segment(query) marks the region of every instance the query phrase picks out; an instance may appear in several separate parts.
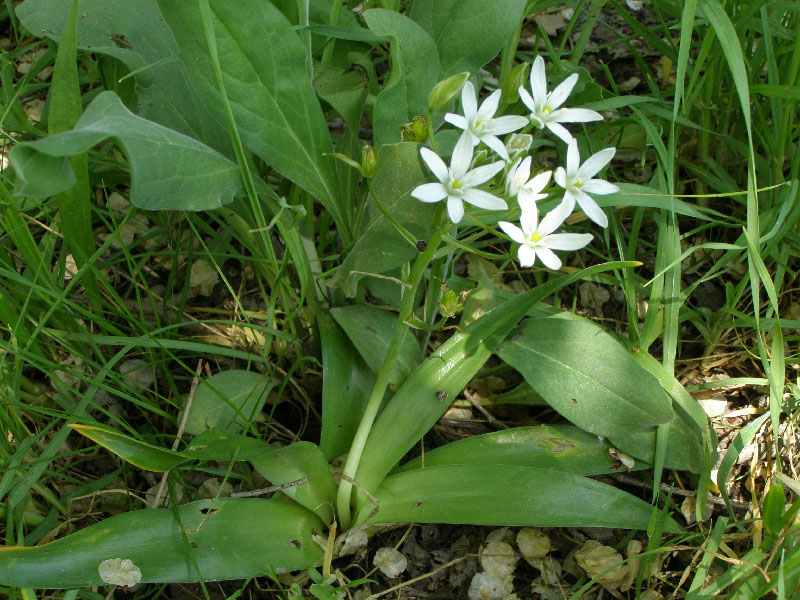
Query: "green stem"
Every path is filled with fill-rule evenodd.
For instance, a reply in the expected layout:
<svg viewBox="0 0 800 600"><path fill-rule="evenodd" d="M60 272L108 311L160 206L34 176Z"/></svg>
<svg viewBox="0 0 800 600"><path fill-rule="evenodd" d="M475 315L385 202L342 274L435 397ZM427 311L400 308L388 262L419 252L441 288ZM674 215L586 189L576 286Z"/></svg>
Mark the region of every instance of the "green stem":
<svg viewBox="0 0 800 600"><path fill-rule="evenodd" d="M366 179L370 194L377 207L386 218L412 247L416 248L416 238L402 225L394 219L381 202L374 188L371 177Z"/></svg>
<svg viewBox="0 0 800 600"><path fill-rule="evenodd" d="M397 325L378 374L361 421L355 435L343 472L352 479L356 474L365 445L383 398L403 340L409 331L407 323L413 312L417 290L423 275L442 239L443 234L449 227L449 222L447 228L436 230L424 251L417 256L407 281L408 287L404 289ZM353 484L342 479L340 483L337 499L339 521L343 531L349 527L352 518L350 502Z"/></svg>

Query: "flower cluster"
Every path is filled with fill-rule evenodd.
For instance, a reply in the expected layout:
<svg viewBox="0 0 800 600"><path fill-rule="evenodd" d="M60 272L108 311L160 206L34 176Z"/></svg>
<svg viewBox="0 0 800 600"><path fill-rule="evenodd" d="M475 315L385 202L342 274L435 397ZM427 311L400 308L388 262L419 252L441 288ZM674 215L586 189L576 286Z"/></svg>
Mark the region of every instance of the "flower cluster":
<svg viewBox="0 0 800 600"><path fill-rule="evenodd" d="M576 84L579 75L573 74L548 93L543 57L538 56L533 64L530 76L530 92L521 85L519 89L520 100L531 111L528 116L513 115L495 116L500 105L501 91L497 90L487 97L479 107L475 87L468 80L461 89L461 103L464 114L447 113L444 120L463 131L453 151L449 166L434 152L425 147L420 150L421 157L439 182L422 184L412 191L412 196L424 202L432 203L447 200L447 214L453 223L459 223L464 215L464 202L486 210L508 210L508 200L516 199L520 209L520 226L501 220L498 225L513 241L519 244L518 257L521 267L532 267L537 257L547 268L560 269L562 262L552 250L577 250L587 245L593 236L589 234L554 233L574 210L576 203L590 219L602 227L608 226L607 216L590 194L603 195L618 191L618 186L594 177L613 159L615 148L606 148L594 154L581 164L577 141L562 123L583 123L602 120L601 114L587 109L562 107ZM532 157L522 157L530 146L531 137L514 133L505 145L499 136L522 130L526 132L532 128L547 129L567 145L566 166L532 175ZM549 196L545 189L552 179L563 191L562 201L539 221L537 202ZM474 149L482 144L501 159L478 166L473 165ZM505 168L505 180L497 195L478 187L489 182ZM525 138L529 141L520 150L520 140Z"/></svg>

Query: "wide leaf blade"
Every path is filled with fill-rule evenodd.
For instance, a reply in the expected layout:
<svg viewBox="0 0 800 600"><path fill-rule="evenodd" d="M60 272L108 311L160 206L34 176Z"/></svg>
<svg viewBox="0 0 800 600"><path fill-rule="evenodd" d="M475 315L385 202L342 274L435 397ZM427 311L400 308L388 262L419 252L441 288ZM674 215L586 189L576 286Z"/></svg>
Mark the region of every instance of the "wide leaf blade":
<svg viewBox="0 0 800 600"><path fill-rule="evenodd" d="M581 475L594 475L624 470L624 467L613 468L614 459L609 452L611 444L574 426L533 426L514 428L460 440L427 452L421 457L416 458L402 465L395 473L436 466L457 464L468 465L507 465L531 467ZM645 468L647 464L641 463L641 468Z"/></svg>
<svg viewBox="0 0 800 600"><path fill-rule="evenodd" d="M672 420L675 416L672 410L670 398L655 378L638 364L616 340L592 322L580 319L547 318L526 320L516 335L498 349L497 355L521 373L527 382L561 415L584 430L605 437L625 435Z"/></svg>
<svg viewBox="0 0 800 600"><path fill-rule="evenodd" d="M271 3L258 0L212 0L210 4L220 63L224 66L224 86L244 145L277 171L312 194L332 213L345 243L352 238L349 210L340 197L333 159L323 155L333 150L326 123L306 68L306 50L288 20ZM214 72L199 13L195 4L174 0L159 0L159 6L180 47L180 57L199 95L220 121L224 121L224 105Z"/></svg>
<svg viewBox="0 0 800 600"><path fill-rule="evenodd" d="M131 172L131 202L138 207L151 210L169 209L202 210L217 208L231 201L242 189L238 168L232 161L192 138L137 116L130 112L113 92L103 92L96 97L72 131L57 134L34 142L20 143L11 150L9 157L18 174L16 194L39 197L52 195L71 187L76 180L70 164L70 157L84 153L95 145L110 138L114 139L128 155Z"/></svg>
<svg viewBox="0 0 800 600"><path fill-rule="evenodd" d="M548 527L609 527L629 529L647 529L654 507L627 493L594 480L562 472L518 466L474 465L447 465L414 470L388 477L374 494L380 509L369 521L374 523L389 522L409 522ZM371 504L365 504L357 515L356 522L365 520L374 508ZM682 529L671 519L665 529L676 532Z"/></svg>
<svg viewBox="0 0 800 600"><path fill-rule="evenodd" d="M0 547L0 581L7 586L45 589L86 587L104 585L98 573L98 566L104 560L116 558L128 559L141 569L143 582L189 582L248 578L268 574L271 567L279 572L307 568L322 557L323 551L312 539L312 531L321 532L324 525L312 512L298 505L274 500L220 498L214 502L207 500L190 503L177 508L180 524L176 521L173 509L152 509L138 510L115 516L40 547ZM186 533L188 548L181 535L180 528ZM199 568L199 574L193 567L194 560Z"/></svg>

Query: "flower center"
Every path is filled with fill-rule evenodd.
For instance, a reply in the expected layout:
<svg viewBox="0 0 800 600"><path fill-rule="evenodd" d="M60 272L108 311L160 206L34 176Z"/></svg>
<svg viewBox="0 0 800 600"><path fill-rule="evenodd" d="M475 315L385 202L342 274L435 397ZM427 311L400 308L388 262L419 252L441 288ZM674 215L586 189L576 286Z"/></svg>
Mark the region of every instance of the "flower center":
<svg viewBox="0 0 800 600"><path fill-rule="evenodd" d="M463 194L463 184L458 178L453 178L447 187L451 195L459 197Z"/></svg>
<svg viewBox="0 0 800 600"><path fill-rule="evenodd" d="M485 126L486 125L484 121L480 119L476 119L474 122L473 129L475 132L480 133L484 130Z"/></svg>
<svg viewBox="0 0 800 600"><path fill-rule="evenodd" d="M531 241L534 243L541 241L542 237L538 232L533 232L531 235Z"/></svg>
<svg viewBox="0 0 800 600"><path fill-rule="evenodd" d="M542 110L542 114L545 116L549 116L552 112L552 108L548 105L545 105Z"/></svg>
<svg viewBox="0 0 800 600"><path fill-rule="evenodd" d="M573 185L574 187L578 188L582 187L582 183L583 183L581 178L575 178Z"/></svg>

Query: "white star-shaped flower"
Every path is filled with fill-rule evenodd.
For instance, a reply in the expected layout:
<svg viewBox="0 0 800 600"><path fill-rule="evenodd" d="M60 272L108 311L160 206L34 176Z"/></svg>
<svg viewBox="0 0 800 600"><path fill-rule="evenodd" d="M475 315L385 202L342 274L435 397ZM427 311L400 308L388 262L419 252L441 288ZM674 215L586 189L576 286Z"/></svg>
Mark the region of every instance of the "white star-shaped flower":
<svg viewBox="0 0 800 600"><path fill-rule="evenodd" d="M578 79L577 73L570 76L560 84L551 92L547 93L547 85L544 60L541 56L537 56L531 69L530 80L532 96L523 86L519 86L519 93L523 103L532 111L529 116L530 122L540 129L545 127L567 144L572 138L571 133L560 123L578 123L602 120L602 115L592 110L577 108L560 108L570 94Z"/></svg>
<svg viewBox="0 0 800 600"><path fill-rule="evenodd" d="M583 234L567 233L557 234L551 233L560 226L572 210L562 202L538 223L538 209L535 202L520 202L521 212L520 220L521 228L509 222L501 221L498 226L515 242L521 244L518 253L518 259L521 267L532 267L537 256L544 265L553 270L559 269L563 263L552 250L577 250L587 245L593 237L591 234Z"/></svg>
<svg viewBox="0 0 800 600"><path fill-rule="evenodd" d="M527 125L529 120L525 117L512 115L494 118L501 96L501 91L497 90L490 95L478 109L475 88L469 80L462 89L462 105L464 116L448 112L445 116L445 120L459 128L464 130L475 147L482 141L505 160L509 160L507 149L497 136L512 132Z"/></svg>
<svg viewBox="0 0 800 600"><path fill-rule="evenodd" d="M548 185L552 171L547 171L540 173L529 179L532 160L530 156L514 165L509 171L506 178L506 195L510 198L517 196L519 201L520 205L527 202L535 202L548 196L540 192Z"/></svg>
<svg viewBox="0 0 800 600"><path fill-rule="evenodd" d="M424 147L419 150L424 161L439 182L423 184L415 188L411 193L413 197L428 203L438 202L446 198L449 218L454 223L460 222L464 213L464 201L480 208L491 210L503 210L508 207L505 201L485 191L474 188L493 178L505 166L502 160L470 170L473 154L473 144L467 134L462 134L454 149L449 169L437 154Z"/></svg>
<svg viewBox="0 0 800 600"><path fill-rule="evenodd" d="M602 227L607 227L608 220L606 215L589 193L603 195L614 193L620 190L617 186L604 180L591 178L609 163L615 154L616 148L606 148L589 157L581 166L579 152L576 139L571 139L568 146L566 160L566 168L558 167L555 172L554 179L557 184L565 189L563 204L568 205L570 212L574 207L576 202L589 218Z"/></svg>

